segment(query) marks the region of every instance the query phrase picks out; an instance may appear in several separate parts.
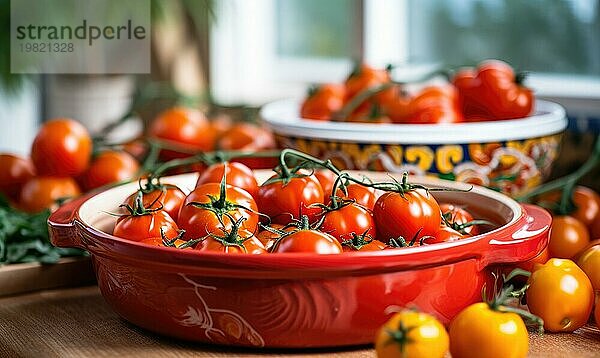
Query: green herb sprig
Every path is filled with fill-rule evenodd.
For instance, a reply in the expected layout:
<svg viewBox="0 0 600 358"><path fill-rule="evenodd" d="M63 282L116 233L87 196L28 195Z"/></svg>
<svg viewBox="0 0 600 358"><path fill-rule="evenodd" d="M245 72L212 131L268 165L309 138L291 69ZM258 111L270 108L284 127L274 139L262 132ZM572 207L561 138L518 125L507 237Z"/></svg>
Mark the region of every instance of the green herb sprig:
<svg viewBox="0 0 600 358"><path fill-rule="evenodd" d="M19 211L11 207L8 201L0 195L0 265L16 263L37 262L47 264L56 263L61 257L72 256L84 256L88 253L80 249L66 248L58 248L52 245L49 239L47 221L50 214L49 209L35 214L30 214Z"/></svg>

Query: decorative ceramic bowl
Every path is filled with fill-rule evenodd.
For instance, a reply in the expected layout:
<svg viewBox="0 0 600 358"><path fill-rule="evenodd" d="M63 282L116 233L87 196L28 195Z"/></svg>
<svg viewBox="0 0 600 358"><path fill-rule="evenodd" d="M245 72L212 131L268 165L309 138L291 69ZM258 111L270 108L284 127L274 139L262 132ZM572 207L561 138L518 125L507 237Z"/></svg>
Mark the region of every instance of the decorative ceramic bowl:
<svg viewBox="0 0 600 358"><path fill-rule="evenodd" d="M49 220L51 240L56 246L84 248L90 252L102 294L115 311L125 319L143 328L169 336L190 340L230 345L260 347L323 347L366 344L372 342L375 332L398 307L415 306L447 323L464 307L481 299L481 289L490 277L490 270L497 265L525 261L538 255L547 244L551 217L541 208L519 204L502 194L476 186L469 192L432 192L439 201L452 202L464 206L478 217L494 222L499 226L492 231L464 240L418 247L370 252L353 252L331 255L286 253L257 255L213 253L151 246L111 236L115 218L107 213L116 211L123 198L137 189L137 183L131 183L69 202L52 214ZM437 187L467 189L466 184L423 178L414 178L414 182ZM162 179L166 183L172 183L189 190L195 185L196 175L189 174ZM364 173L377 181L384 177L385 173ZM271 173L263 171L256 175L264 181Z"/></svg>
<svg viewBox="0 0 600 358"><path fill-rule="evenodd" d="M281 147L297 149L321 158L329 158L342 169L377 170L391 172L408 172L415 175L432 175L440 178L482 185L515 197L539 185L549 174L553 163L557 156L562 132L567 126L565 111L560 105L550 102L537 100L535 115L522 119L458 124L385 124L351 123L308 120L299 117L300 100L282 100L264 106L260 112L263 119L273 130Z"/></svg>

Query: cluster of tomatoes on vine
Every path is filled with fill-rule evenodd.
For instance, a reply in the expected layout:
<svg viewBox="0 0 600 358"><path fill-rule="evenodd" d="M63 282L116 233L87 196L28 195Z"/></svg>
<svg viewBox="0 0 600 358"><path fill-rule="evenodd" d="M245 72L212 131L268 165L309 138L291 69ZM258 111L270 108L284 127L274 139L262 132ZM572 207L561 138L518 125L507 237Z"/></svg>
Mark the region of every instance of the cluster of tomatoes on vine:
<svg viewBox="0 0 600 358"><path fill-rule="evenodd" d="M148 244L206 251L218 251L230 253L302 252L332 254L348 251L370 251L455 241L477 234L480 226L491 223L475 220L465 209L449 204L439 204L430 192L437 190L409 183L406 174L402 179L374 183L365 178L354 178L347 173L341 172L330 163L290 149L281 151L280 162L273 176L260 185L250 169L240 162L216 162L201 171L194 190L187 195L178 187L160 182L160 173L172 169L168 162L142 182L139 190L128 197L122 206L127 211L118 218L113 232L115 236ZM291 169L286 162L291 158L299 163ZM175 161L174 165L181 165L183 161Z"/></svg>
<svg viewBox="0 0 600 358"><path fill-rule="evenodd" d="M535 202L551 211L553 215L553 222L550 240L547 248L540 260L551 258L577 259L593 240L600 238L600 195L593 190L583 186L575 186L572 191L566 205L561 207L562 195L562 191L554 191L542 194L535 198Z"/></svg>
<svg viewBox="0 0 600 358"><path fill-rule="evenodd" d="M249 123L232 123L227 117L218 117L209 121L201 111L191 108L175 107L160 113L151 123L146 136L126 143L113 144L107 143L103 137L92 137L83 125L75 120L63 118L50 120L42 125L32 144L30 158L10 153L0 153L0 193L8 199L12 206L27 212L35 213L47 209L53 209L63 200L75 197L82 193L99 187L133 179L154 165L158 159L166 160L193 154L199 151L221 150L263 150L275 147L275 142L272 134L268 130ZM252 165L264 166L264 159L249 159L248 163Z"/></svg>
<svg viewBox="0 0 600 358"><path fill-rule="evenodd" d="M525 322L551 332L572 332L584 326L592 316L596 326L600 326L600 306L597 299L600 295L600 240L589 240L590 236L597 239L600 216L600 196L591 189L574 185L583 171L546 184L530 194L536 202L552 210L554 219L548 247L532 260L518 264L514 271L504 270L502 289L494 288L490 299L484 289L483 302L470 305L453 318L447 330L434 316L414 310L402 310L396 314L379 330L375 339L375 347L379 357L444 357L449 350L453 357L527 357L530 340ZM527 311L523 309L522 303L527 305Z"/></svg>
<svg viewBox="0 0 600 358"><path fill-rule="evenodd" d="M403 309L391 317L378 331L375 338L375 347L378 357L387 358L402 356L411 358L424 357L445 357L449 351L452 357L479 357L483 358L504 357L527 357L529 349L529 338L527 325L537 327L538 332L573 332L586 324L591 314L594 302L594 289L598 292L598 271L600 246L595 246L595 275L589 273L589 266L580 268L573 261L566 259L549 259L546 263L537 265L532 273L517 269L501 277L502 287L497 287L500 277L496 276L493 289L488 291L485 286L482 295L483 302L475 303L467 307L452 319L447 329L434 316L414 309ZM523 276L527 277L525 286L517 289L513 284ZM600 324L600 306L596 305L595 316L596 326ZM518 304L522 299L526 301L528 310Z"/></svg>
<svg viewBox="0 0 600 358"><path fill-rule="evenodd" d="M390 74L392 66L380 70L361 63L356 67L343 84L325 84L311 87L301 106L300 116L307 119L373 123L403 123L426 124L487 121L524 118L532 113L534 102L533 92L523 85L524 73L515 73L511 66L504 62L495 60L481 62L476 69L464 68L459 70L452 76L446 72L442 73L451 80L447 84L426 86L415 92L411 93L405 83L394 82Z"/></svg>

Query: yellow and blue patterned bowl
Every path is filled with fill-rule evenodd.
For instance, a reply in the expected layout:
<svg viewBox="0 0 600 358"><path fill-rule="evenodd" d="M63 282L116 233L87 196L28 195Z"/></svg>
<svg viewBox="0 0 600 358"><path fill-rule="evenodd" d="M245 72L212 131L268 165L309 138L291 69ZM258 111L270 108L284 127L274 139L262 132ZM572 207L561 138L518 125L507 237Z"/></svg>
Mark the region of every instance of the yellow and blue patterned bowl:
<svg viewBox="0 0 600 358"><path fill-rule="evenodd" d="M549 174L558 153L562 133L567 125L565 110L558 104L540 100L536 102L535 114L524 119L454 124L386 124L348 123L310 120L299 118L300 100L282 100L265 105L260 112L262 118L272 129L281 147L295 148L321 158L330 159L340 168L351 170L373 170L393 172L408 172L415 175L427 175L486 186L511 196L517 196L539 186Z"/></svg>

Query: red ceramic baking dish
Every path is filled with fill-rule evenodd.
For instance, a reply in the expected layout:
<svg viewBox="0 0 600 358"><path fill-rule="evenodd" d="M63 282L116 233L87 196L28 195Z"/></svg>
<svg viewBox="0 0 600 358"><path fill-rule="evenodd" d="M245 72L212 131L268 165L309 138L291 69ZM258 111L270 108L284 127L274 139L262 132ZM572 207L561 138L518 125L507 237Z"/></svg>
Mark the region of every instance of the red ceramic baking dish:
<svg viewBox="0 0 600 358"><path fill-rule="evenodd" d="M106 300L120 316L136 325L158 333L183 339L229 345L260 347L323 347L365 344L372 342L376 330L398 307L415 306L447 323L464 307L480 299L482 286L491 278L491 270L497 266L531 259L540 253L547 244L551 218L544 209L528 205L520 205L502 194L477 186L468 192L433 192L438 200L462 205L479 217L499 224L495 230L465 240L419 247L373 252L356 252L333 255L298 254L234 255L149 246L109 235L116 219L107 213L116 211L122 200L136 189L137 182L71 201L52 214L49 220L51 240L56 246L84 248L90 252L101 292ZM187 174L163 179L168 183L179 185L184 190L194 188L196 174ZM465 189L468 185L416 177L414 182L432 186ZM264 180L269 173L264 170L256 175ZM375 180L386 174L368 173Z"/></svg>

